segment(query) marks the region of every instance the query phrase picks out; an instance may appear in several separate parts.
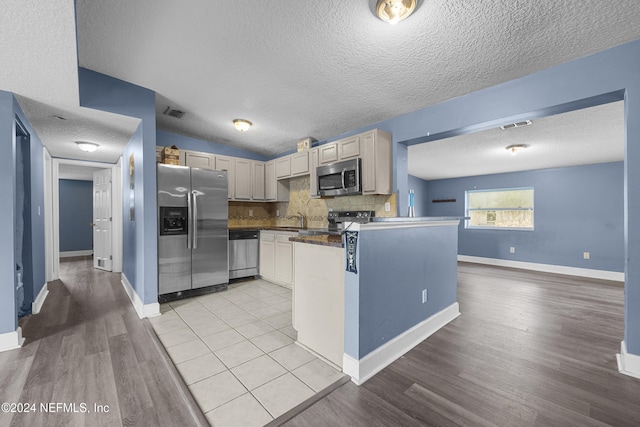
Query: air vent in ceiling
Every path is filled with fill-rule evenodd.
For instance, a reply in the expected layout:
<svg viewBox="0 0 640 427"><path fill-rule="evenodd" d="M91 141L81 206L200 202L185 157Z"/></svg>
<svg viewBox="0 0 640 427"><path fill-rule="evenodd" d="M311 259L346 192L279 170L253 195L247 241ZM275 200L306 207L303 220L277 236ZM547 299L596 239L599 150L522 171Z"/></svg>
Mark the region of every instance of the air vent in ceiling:
<svg viewBox="0 0 640 427"><path fill-rule="evenodd" d="M503 125L500 128L503 130L511 129L513 128L531 125L533 123L529 120L525 120L527 121L523 121L509 124Z"/></svg>
<svg viewBox="0 0 640 427"><path fill-rule="evenodd" d="M169 106L164 110L163 114L166 115L180 119L184 116L185 112L174 108Z"/></svg>

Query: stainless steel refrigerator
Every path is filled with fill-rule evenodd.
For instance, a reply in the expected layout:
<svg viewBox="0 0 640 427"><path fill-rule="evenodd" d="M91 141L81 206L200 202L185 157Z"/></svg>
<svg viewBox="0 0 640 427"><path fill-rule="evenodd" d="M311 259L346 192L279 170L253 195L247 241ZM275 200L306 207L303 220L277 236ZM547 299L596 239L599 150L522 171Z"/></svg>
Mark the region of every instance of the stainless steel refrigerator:
<svg viewBox="0 0 640 427"><path fill-rule="evenodd" d="M175 298L189 293L196 294L195 290L222 290L226 289L229 280L228 259L228 184L226 172L162 164L157 164L158 214L159 231L158 236L158 277L159 295L171 294Z"/></svg>

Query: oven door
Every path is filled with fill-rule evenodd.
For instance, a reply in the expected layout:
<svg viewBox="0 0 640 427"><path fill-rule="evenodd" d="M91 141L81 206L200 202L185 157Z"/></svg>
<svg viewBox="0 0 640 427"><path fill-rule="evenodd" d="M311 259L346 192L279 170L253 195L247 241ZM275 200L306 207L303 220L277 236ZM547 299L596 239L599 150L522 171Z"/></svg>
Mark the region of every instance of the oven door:
<svg viewBox="0 0 640 427"><path fill-rule="evenodd" d="M332 196L355 195L362 194L361 183L361 170L360 168L361 160L359 158L324 166L317 167L317 174L318 192L320 196Z"/></svg>

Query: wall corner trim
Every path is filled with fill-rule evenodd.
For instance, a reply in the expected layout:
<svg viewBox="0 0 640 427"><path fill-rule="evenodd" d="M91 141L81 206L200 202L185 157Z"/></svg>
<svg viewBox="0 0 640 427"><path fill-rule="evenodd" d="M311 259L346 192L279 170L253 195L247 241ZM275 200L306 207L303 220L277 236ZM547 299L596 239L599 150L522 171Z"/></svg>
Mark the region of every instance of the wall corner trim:
<svg viewBox="0 0 640 427"><path fill-rule="evenodd" d="M160 307L159 303L144 304L126 277L123 272L121 275L121 283L140 319L151 317L160 316Z"/></svg>
<svg viewBox="0 0 640 427"><path fill-rule="evenodd" d="M42 288L37 296L35 300L32 304L32 314L38 314L41 310L45 300L49 292L47 283L44 283L43 287Z"/></svg>
<svg viewBox="0 0 640 427"><path fill-rule="evenodd" d="M626 345L625 341L621 341L621 353L616 355L618 366L618 371L623 374L634 377L640 379L640 356L628 353L627 352Z"/></svg>
<svg viewBox="0 0 640 427"><path fill-rule="evenodd" d="M462 255L458 255L458 261L496 266L521 269L535 271L550 273L604 280L625 282L625 273L621 272L610 271L590 269L566 266L544 264L528 262L501 259Z"/></svg>
<svg viewBox="0 0 640 427"><path fill-rule="evenodd" d="M25 339L22 336L22 332L21 327L18 327L16 331L2 334L0 334L0 352L6 351L19 348L23 345Z"/></svg>
<svg viewBox="0 0 640 427"><path fill-rule="evenodd" d="M343 372L350 376L355 384L361 385L377 373L386 367L460 315L458 302L456 302L409 329L375 350L358 360L347 354L343 354Z"/></svg>

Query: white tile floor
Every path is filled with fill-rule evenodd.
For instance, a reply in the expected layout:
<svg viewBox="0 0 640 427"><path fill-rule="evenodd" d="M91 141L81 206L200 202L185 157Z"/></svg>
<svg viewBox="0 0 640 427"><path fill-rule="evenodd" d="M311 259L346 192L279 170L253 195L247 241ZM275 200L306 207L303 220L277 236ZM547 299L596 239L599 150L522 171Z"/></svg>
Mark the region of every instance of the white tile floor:
<svg viewBox="0 0 640 427"><path fill-rule="evenodd" d="M263 426L339 379L343 374L293 342L297 334L291 324L291 290L262 280L253 280L230 285L228 291L168 303L161 306L162 316L150 319L155 331L211 424L216 426Z"/></svg>

